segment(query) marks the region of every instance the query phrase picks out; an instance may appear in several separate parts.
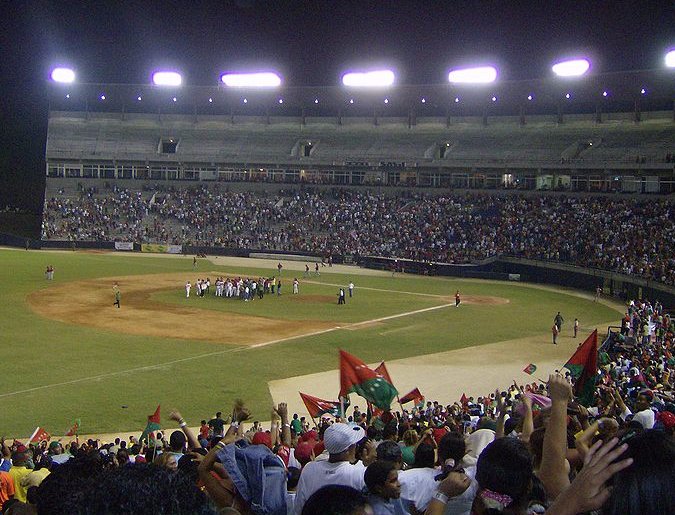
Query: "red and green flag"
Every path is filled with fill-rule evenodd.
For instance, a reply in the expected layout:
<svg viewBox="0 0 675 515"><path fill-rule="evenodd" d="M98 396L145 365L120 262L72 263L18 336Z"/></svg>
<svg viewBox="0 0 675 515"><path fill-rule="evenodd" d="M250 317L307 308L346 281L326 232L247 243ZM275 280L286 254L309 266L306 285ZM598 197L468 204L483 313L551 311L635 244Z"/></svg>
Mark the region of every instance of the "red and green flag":
<svg viewBox="0 0 675 515"><path fill-rule="evenodd" d="M80 418L76 419L71 427L65 436L78 436L79 434L80 427L81 423Z"/></svg>
<svg viewBox="0 0 675 515"><path fill-rule="evenodd" d="M340 402L326 400L299 392L300 395L309 413L312 418L317 418L324 414L328 414L334 417L340 416L341 410Z"/></svg>
<svg viewBox="0 0 675 515"><path fill-rule="evenodd" d="M532 363L529 363L522 371L529 375L532 375L537 369L536 365Z"/></svg>
<svg viewBox="0 0 675 515"><path fill-rule="evenodd" d="M418 388L416 388L400 398L400 403L403 404L410 402L414 402L415 406L424 405L425 399Z"/></svg>
<svg viewBox="0 0 675 515"><path fill-rule="evenodd" d="M590 406L593 401L597 371L598 352L597 349L597 329L595 329L578 348L572 356L564 366L569 370L574 380L574 394L582 405L586 406Z"/></svg>
<svg viewBox="0 0 675 515"><path fill-rule="evenodd" d="M375 372L382 377L393 386L393 382L389 373L387 369L384 361L382 361L379 366L374 369Z"/></svg>
<svg viewBox="0 0 675 515"><path fill-rule="evenodd" d="M392 401L398 393L394 386L383 377L383 374L379 374L370 368L362 361L356 357L344 351L340 350L340 396L346 396L350 393L356 393L377 407L384 410L389 410Z"/></svg>
<svg viewBox="0 0 675 515"><path fill-rule="evenodd" d="M144 439L148 439L154 431L157 431L161 428L160 423L160 405L158 405L154 413L154 414L148 416L148 421L146 426L141 435L140 440L142 443Z"/></svg>

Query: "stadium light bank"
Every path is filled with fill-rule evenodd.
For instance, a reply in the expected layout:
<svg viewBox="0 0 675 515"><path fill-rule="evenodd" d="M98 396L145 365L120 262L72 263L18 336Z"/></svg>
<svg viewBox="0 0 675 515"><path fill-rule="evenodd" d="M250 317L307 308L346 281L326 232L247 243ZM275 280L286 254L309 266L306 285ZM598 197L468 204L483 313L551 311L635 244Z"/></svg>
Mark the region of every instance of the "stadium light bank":
<svg viewBox="0 0 675 515"><path fill-rule="evenodd" d="M476 67L451 70L448 74L448 81L453 84L488 84L494 82L497 78L497 69L493 66L483 66L481 67Z"/></svg>
<svg viewBox="0 0 675 515"><path fill-rule="evenodd" d="M175 71L155 71L152 76L152 81L154 85L159 86L166 86L177 87L182 85L182 78L181 74Z"/></svg>
<svg viewBox="0 0 675 515"><path fill-rule="evenodd" d="M675 49L667 52L665 56L665 63L666 67L671 68L675 68Z"/></svg>
<svg viewBox="0 0 675 515"><path fill-rule="evenodd" d="M590 60L583 58L581 59L577 59L562 61L557 63L552 66L552 70L558 77L578 77L584 75L590 68Z"/></svg>
<svg viewBox="0 0 675 515"><path fill-rule="evenodd" d="M223 84L228 87L239 88L249 87L254 88L272 88L280 86L282 82L281 77L277 74L273 72L259 72L257 73L228 73L222 74L220 79Z"/></svg>
<svg viewBox="0 0 675 515"><path fill-rule="evenodd" d="M52 70L51 74L51 78L54 82L61 83L69 84L75 82L75 73L73 69L62 67L57 67Z"/></svg>
<svg viewBox="0 0 675 515"><path fill-rule="evenodd" d="M344 73L342 77L342 82L344 86L351 87L360 87L369 88L388 87L394 84L395 80L395 75L393 71L389 70L375 70L373 71L351 72Z"/></svg>

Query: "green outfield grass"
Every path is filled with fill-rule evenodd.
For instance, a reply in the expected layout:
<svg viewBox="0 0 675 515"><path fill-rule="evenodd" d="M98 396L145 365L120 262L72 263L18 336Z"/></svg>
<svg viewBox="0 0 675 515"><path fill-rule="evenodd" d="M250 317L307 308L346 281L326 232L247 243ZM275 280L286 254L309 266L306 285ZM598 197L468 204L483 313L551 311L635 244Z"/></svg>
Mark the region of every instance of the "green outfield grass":
<svg viewBox="0 0 675 515"><path fill-rule="evenodd" d="M618 319L617 312L605 306L564 293L538 289L519 284L410 276L384 277L352 276L326 272L301 283L301 294L337 299L337 285L355 281L355 297L340 308L331 301L303 302L291 295L292 272L284 271L284 295L250 303L211 298L197 299L189 305L216 310L298 320L329 320L341 324L370 320L445 304L458 288L465 294L508 298L511 302L501 305L463 305L460 309L446 308L388 320L356 330L343 329L254 349L189 340L144 337L116 333L51 321L34 314L27 305L27 294L78 279L126 275L189 272L196 278L207 274L192 271L192 258L167 259L162 257L0 250L0 358L2 364L0 436L26 436L39 424L54 434L64 433L75 418L81 418L84 433L109 432L144 427L147 415L160 403L163 410L178 408L189 421L211 416L217 410L226 411L235 397L245 398L257 418L266 419L271 401L267 381L338 368L337 349L342 348L371 363L542 334L547 340L554 314L561 310L569 324L577 315L585 326ZM210 266L208 270L225 274L272 275L277 270ZM155 293L152 299L169 304L185 302L182 283L174 289ZM50 263L56 268L54 283L47 284L42 271Z"/></svg>

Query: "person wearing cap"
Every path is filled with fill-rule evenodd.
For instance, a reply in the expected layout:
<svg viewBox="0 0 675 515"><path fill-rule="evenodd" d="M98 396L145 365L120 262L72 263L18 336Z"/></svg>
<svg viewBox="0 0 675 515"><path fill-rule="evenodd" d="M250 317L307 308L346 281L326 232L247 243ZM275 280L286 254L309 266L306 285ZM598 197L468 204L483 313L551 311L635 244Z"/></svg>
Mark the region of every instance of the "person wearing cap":
<svg viewBox="0 0 675 515"><path fill-rule="evenodd" d="M58 441L51 441L48 448L48 453L52 459L52 463L58 464L62 464L69 460L72 457L70 453L65 453L62 444Z"/></svg>
<svg viewBox="0 0 675 515"><path fill-rule="evenodd" d="M303 507L308 498L315 492L326 485L335 485L348 486L360 491L365 487L364 477L366 466L360 461L355 463L357 444L366 437L365 431L359 426L340 423L335 423L326 429L323 440L325 449L329 454L329 459L324 461L312 461L306 464L302 470L298 485L295 506L296 514L301 515Z"/></svg>

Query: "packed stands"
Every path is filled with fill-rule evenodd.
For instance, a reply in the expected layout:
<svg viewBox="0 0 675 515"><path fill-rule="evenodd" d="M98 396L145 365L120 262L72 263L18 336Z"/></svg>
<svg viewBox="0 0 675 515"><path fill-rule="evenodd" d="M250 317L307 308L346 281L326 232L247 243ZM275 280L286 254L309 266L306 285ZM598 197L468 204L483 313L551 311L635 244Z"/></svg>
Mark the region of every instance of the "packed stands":
<svg viewBox="0 0 675 515"><path fill-rule="evenodd" d="M251 415L243 401L235 401L230 416L205 417L193 430L176 409L167 417L174 429L161 433L159 406L140 438L133 436L107 441L71 437L57 440L38 428L29 442L1 440L0 499L2 513L222 513L299 515L376 513L387 514L544 513L554 515L583 513L596 510L613 515L629 513L655 515L675 512L672 482L675 472L675 407L672 347L675 323L657 301L630 300L619 331L612 332L599 349L595 332L585 340L563 370L541 383L503 385L493 393L473 392L467 384L468 395L447 404L425 398L417 388L400 399L409 407L387 409L386 400L363 393L377 407L362 411L356 405L343 411L338 402L325 401L311 422L289 412L285 402L273 407L269 429L258 423L244 425ZM77 435L77 421L70 433Z"/></svg>
<svg viewBox="0 0 675 515"><path fill-rule="evenodd" d="M324 256L372 255L449 263L470 263L501 255L575 264L651 279L670 285L675 284L675 223L671 199L593 195L449 194L426 194L409 191L388 195L361 189L315 188L266 190L233 192L219 185L188 187L157 185L134 191L113 184L109 189L83 188L78 191L48 192L43 217L43 238L60 240L153 242L311 253Z"/></svg>

